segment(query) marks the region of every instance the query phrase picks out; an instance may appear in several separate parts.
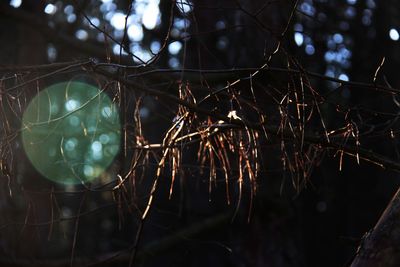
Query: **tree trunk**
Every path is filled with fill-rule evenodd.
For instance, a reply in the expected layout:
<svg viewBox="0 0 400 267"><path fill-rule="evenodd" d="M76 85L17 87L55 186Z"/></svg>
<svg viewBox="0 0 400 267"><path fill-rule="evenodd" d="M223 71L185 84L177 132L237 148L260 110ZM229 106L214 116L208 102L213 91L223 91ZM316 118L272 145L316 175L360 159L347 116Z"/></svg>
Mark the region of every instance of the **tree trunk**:
<svg viewBox="0 0 400 267"><path fill-rule="evenodd" d="M357 251L357 253L350 267L394 267L400 266L400 192L400 188L399 188L391 201L388 205L378 222L372 230L365 234Z"/></svg>

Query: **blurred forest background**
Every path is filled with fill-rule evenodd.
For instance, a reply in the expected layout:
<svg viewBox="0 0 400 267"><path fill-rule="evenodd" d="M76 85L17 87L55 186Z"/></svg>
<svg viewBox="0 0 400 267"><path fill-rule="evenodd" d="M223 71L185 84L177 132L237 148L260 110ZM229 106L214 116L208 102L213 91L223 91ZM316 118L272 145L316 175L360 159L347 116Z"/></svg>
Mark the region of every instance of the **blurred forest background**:
<svg viewBox="0 0 400 267"><path fill-rule="evenodd" d="M0 5L0 99L1 105L0 266L177 266L345 266L350 263L364 234L373 227L400 183L398 142L400 105L398 72L400 65L400 2L393 0L251 0L131 0L1 0ZM121 148L112 165L93 184L67 185L50 181L37 171L26 156L20 139L21 117L29 102L38 92L52 84L67 81L77 81L98 85L119 106L121 121Z"/></svg>

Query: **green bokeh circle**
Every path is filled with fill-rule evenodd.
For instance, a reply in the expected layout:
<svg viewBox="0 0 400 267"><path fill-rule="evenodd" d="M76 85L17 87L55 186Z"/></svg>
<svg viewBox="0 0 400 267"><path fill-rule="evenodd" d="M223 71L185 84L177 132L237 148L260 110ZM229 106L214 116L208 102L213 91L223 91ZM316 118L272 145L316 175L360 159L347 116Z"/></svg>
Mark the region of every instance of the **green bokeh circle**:
<svg viewBox="0 0 400 267"><path fill-rule="evenodd" d="M113 161L119 151L120 143L121 128L118 110L107 95L94 86L75 81L55 84L42 91L31 101L23 115L22 124L22 140L25 152L35 168L42 174L52 181L64 184L76 184L87 183L100 176Z"/></svg>

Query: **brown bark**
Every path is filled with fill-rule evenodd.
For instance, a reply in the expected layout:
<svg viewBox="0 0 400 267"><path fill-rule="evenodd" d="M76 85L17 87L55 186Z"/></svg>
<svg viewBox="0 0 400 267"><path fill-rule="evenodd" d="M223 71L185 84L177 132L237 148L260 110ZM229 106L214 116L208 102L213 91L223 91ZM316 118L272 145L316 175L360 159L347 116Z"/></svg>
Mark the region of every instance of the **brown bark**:
<svg viewBox="0 0 400 267"><path fill-rule="evenodd" d="M394 267L400 266L400 187L388 205L378 222L372 230L365 234L359 247L356 255L350 267Z"/></svg>

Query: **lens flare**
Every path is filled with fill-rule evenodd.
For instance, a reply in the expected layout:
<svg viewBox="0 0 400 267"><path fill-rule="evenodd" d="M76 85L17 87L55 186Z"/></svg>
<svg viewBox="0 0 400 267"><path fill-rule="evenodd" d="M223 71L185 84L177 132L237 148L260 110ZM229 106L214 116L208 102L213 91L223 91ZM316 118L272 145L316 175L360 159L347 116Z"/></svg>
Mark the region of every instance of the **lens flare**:
<svg viewBox="0 0 400 267"><path fill-rule="evenodd" d="M94 86L85 83L73 81L55 84L42 91L31 101L23 115L22 124L22 140L25 152L33 165L43 176L55 182L63 184L86 184L103 174L113 161L119 151L121 130L119 114L116 106L107 95Z"/></svg>

